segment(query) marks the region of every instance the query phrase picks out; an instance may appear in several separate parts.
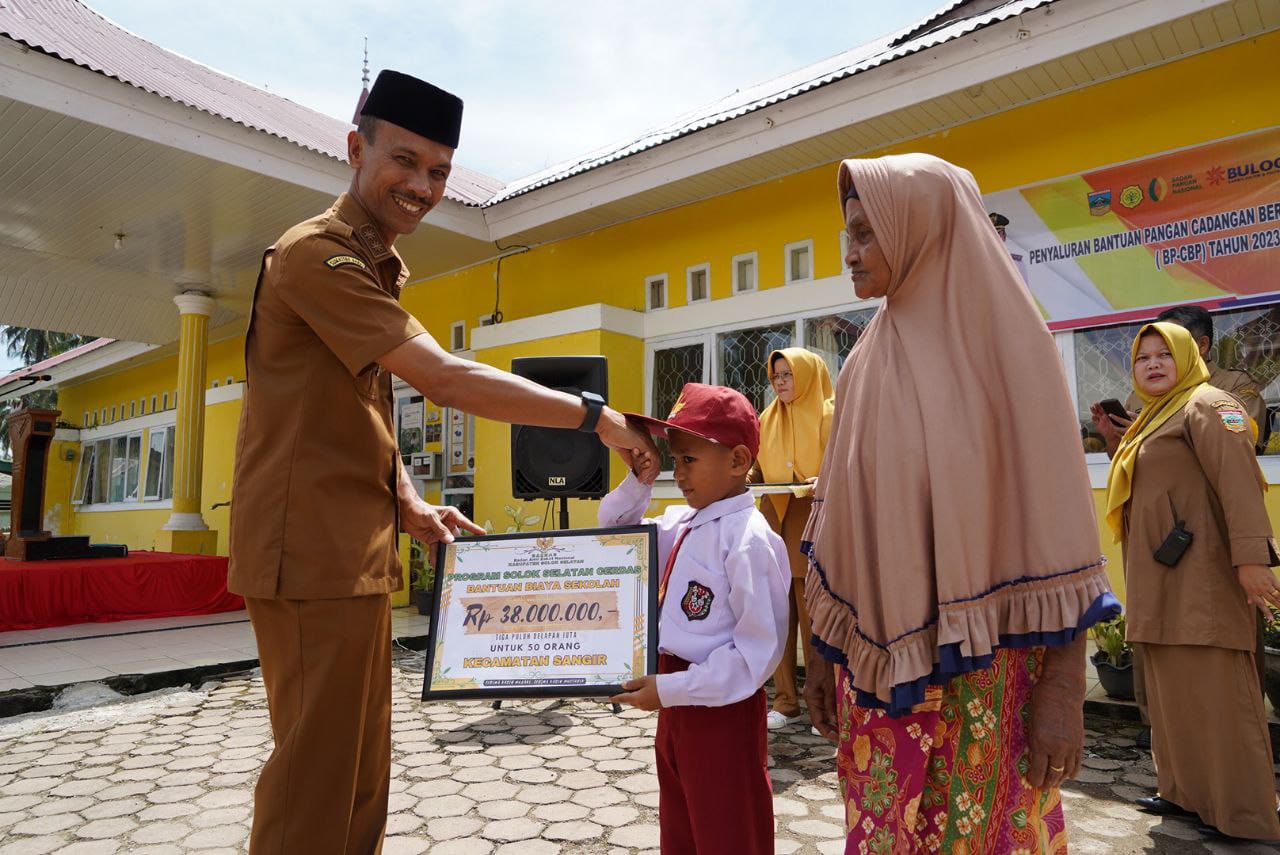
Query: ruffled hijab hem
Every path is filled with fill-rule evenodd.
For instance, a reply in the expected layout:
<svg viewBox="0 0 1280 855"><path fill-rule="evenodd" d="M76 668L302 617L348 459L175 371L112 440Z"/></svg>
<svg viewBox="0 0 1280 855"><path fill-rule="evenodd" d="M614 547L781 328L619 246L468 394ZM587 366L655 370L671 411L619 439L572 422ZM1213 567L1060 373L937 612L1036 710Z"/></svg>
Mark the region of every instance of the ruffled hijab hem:
<svg viewBox="0 0 1280 855"><path fill-rule="evenodd" d="M885 709L890 716L902 716L924 701L927 686L944 684L955 676L989 666L997 649L1068 645L1092 624L1120 615L1121 605L1109 588L1103 557L1088 566L1026 577L1001 584L981 594L958 601L939 604L935 620L882 643L862 633L855 607L832 592L814 544L806 543L801 547L809 558L806 589L814 646L827 660L848 668L859 706Z"/></svg>

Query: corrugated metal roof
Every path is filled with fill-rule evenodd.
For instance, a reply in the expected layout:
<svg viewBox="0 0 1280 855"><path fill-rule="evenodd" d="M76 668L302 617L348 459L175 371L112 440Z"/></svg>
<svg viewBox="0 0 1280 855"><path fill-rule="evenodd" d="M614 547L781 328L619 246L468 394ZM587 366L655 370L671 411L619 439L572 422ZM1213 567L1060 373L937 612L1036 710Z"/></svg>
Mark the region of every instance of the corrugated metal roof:
<svg viewBox="0 0 1280 855"><path fill-rule="evenodd" d="M175 102L285 140L321 155L346 162L346 135L352 125L263 90L156 45L120 27L77 0L0 0L0 34L31 48ZM462 204L479 205L489 200L504 185L501 181L455 164L446 194Z"/></svg>
<svg viewBox="0 0 1280 855"><path fill-rule="evenodd" d="M109 344L113 343L114 339L106 338L98 338L39 362L21 368L7 375L0 378L0 388L12 382L43 373L48 369L87 354Z"/></svg>
<svg viewBox="0 0 1280 855"><path fill-rule="evenodd" d="M832 83L881 66L904 57L939 45L1058 0L1009 0L995 9L951 22L895 46L903 34L918 30L954 10L961 3L949 2L921 22L857 48L791 73L734 93L708 106L685 114L632 140L599 149L583 157L563 163L510 183L486 203L486 207L731 120Z"/></svg>

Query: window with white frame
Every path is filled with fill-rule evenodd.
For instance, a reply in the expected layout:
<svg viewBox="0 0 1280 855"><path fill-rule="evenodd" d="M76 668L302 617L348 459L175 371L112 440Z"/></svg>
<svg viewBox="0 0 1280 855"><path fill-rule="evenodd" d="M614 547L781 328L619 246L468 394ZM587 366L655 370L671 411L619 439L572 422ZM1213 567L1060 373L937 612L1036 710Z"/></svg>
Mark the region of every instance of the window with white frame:
<svg viewBox="0 0 1280 855"><path fill-rule="evenodd" d="M165 392L162 396L162 409L166 411L169 409L169 393Z"/></svg>
<svg viewBox="0 0 1280 855"><path fill-rule="evenodd" d="M1207 359L1223 369L1246 371L1258 381L1267 409L1266 424L1259 425L1260 437L1265 443L1264 454L1280 454L1280 425L1276 416L1280 410L1280 313L1280 303L1213 313L1214 342ZM1146 321L1076 330L1058 335L1070 335L1071 364L1074 370L1076 405L1085 451L1089 453L1105 453L1105 443L1092 424L1089 405L1112 397L1124 404L1133 392L1130 365L1132 340Z"/></svg>
<svg viewBox="0 0 1280 855"><path fill-rule="evenodd" d="M144 499L149 500L163 500L172 498L172 471L175 436L175 428L171 426L151 430L148 437L148 445Z"/></svg>
<svg viewBox="0 0 1280 855"><path fill-rule="evenodd" d="M89 411L85 411L83 415L83 420L82 427L86 428L90 427L91 418L91 414Z"/></svg>
<svg viewBox="0 0 1280 855"><path fill-rule="evenodd" d="M85 505L140 502L171 498L172 477L171 466L175 427L151 428L147 440L147 453L144 461L143 448L143 433L139 431L83 442L72 493L72 505Z"/></svg>
<svg viewBox="0 0 1280 855"><path fill-rule="evenodd" d="M796 336L796 326L793 320L787 322L720 333L716 337L716 363L718 370L718 383L739 391L749 399L759 413L775 398L768 376L767 363L770 352L792 346Z"/></svg>
<svg viewBox="0 0 1280 855"><path fill-rule="evenodd" d="M666 308L668 304L668 278L666 273L645 278L645 301L646 311L652 311Z"/></svg>
<svg viewBox="0 0 1280 855"><path fill-rule="evenodd" d="M450 350L456 352L466 350L466 329L464 321L457 321L452 324L450 328Z"/></svg>
<svg viewBox="0 0 1280 855"><path fill-rule="evenodd" d="M696 302L707 301L710 297L710 265L705 263L687 268L686 273L687 295L687 302L691 304Z"/></svg>
<svg viewBox="0 0 1280 855"><path fill-rule="evenodd" d="M151 410L153 413L157 412L158 398L154 393L151 397Z"/></svg>
<svg viewBox="0 0 1280 855"><path fill-rule="evenodd" d="M787 244L784 248L785 270L785 281L789 283L808 280L813 278L812 258L813 254L813 241L809 239L803 241Z"/></svg>
<svg viewBox="0 0 1280 855"><path fill-rule="evenodd" d="M758 253L752 252L734 256L732 260L732 284L734 293L740 293L757 290L758 285L757 269Z"/></svg>

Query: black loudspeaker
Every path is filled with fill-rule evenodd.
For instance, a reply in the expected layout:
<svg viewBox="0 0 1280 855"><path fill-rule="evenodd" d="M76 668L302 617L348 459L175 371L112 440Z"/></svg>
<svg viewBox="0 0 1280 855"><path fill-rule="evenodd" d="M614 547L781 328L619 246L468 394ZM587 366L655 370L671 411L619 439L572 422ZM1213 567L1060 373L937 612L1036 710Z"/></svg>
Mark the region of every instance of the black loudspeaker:
<svg viewBox="0 0 1280 855"><path fill-rule="evenodd" d="M607 493L609 484L609 451L595 435L575 430L513 425L511 432L512 495L519 499L564 498L601 498ZM593 392L608 401L607 380L607 359L602 356L519 357L512 360L512 373L576 397L583 391Z"/></svg>

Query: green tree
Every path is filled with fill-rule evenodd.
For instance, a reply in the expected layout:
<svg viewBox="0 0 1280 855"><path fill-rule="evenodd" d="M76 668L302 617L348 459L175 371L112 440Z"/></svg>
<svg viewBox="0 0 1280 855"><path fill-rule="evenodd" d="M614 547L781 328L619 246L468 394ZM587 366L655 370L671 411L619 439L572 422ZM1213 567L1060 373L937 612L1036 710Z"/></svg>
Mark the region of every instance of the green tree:
<svg viewBox="0 0 1280 855"><path fill-rule="evenodd" d="M0 327L0 340L4 345L8 358L19 360L24 367L32 365L88 342L92 337L14 326ZM11 454L8 429L4 422L11 412L25 406L51 408L56 406L57 395L55 390L45 389L28 393L0 402L0 458L9 459Z"/></svg>

